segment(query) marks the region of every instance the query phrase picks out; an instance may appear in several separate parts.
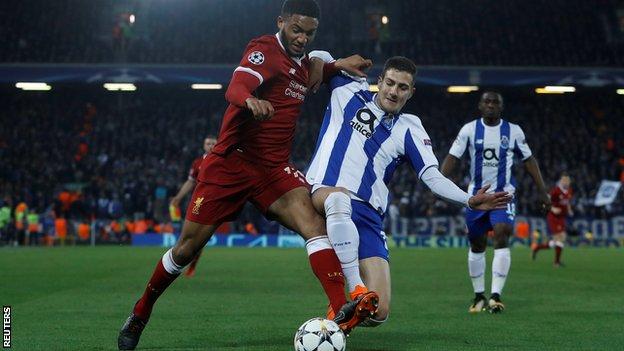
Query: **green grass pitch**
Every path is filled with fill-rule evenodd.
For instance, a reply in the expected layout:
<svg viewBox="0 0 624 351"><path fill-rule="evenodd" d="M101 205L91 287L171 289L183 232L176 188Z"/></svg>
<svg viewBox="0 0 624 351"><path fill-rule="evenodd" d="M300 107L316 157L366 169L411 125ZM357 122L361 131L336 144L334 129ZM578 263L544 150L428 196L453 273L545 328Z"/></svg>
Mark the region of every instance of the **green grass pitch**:
<svg viewBox="0 0 624 351"><path fill-rule="evenodd" d="M465 249L395 249L391 251L393 282L393 303L389 322L377 329L356 329L348 340L347 350L624 350L624 252L620 249L571 249L564 251L565 268L552 268L552 251L542 251L536 262L531 262L527 248L512 249L512 267L503 296L507 309L500 315L466 313L473 292L467 274ZM292 337L298 326L307 319L324 314L326 301L321 289L309 268L304 249L210 248L205 251L194 278L180 277L159 300L139 346L138 350L292 350ZM160 248L106 247L68 247L64 248L0 248L0 304L12 306L12 342L14 350L115 350L118 331L164 250ZM486 288L490 286L491 248L488 252Z"/></svg>

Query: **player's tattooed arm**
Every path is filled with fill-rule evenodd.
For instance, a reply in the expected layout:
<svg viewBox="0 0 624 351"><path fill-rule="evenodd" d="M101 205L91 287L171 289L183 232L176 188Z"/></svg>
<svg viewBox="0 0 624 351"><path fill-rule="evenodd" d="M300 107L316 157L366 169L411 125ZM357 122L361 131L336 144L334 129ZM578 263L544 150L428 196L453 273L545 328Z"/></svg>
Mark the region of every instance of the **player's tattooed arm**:
<svg viewBox="0 0 624 351"><path fill-rule="evenodd" d="M537 161L535 157L533 155L524 161L525 170L526 169L533 179L538 189L538 193L541 209L544 213L548 213L552 206L550 197L546 189L542 175Z"/></svg>

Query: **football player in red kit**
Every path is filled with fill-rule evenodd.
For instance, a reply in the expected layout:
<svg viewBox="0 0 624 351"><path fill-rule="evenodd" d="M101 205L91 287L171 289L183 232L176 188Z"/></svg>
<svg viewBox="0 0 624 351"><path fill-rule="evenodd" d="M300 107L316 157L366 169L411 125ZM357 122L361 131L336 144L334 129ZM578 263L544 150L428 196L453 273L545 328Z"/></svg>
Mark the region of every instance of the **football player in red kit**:
<svg viewBox="0 0 624 351"><path fill-rule="evenodd" d="M225 96L229 104L224 116L217 142L212 152L203 160L195 189L188 207L181 235L175 246L166 252L158 262L145 290L119 333L118 342L119 349L135 349L156 300L200 251L220 224L235 219L245 203L249 201L265 214L301 235L306 241L306 248L312 269L322 286L336 315L335 320L346 331L376 312L378 296L370 291L357 299L347 303L340 263L326 235L325 222L312 206L309 187L302 173L289 163L296 121L310 84L314 87L315 81L309 82L310 62L305 51L306 46L313 40L318 26L319 8L314 0L286 0L277 21L278 33L253 39L247 46L239 66L235 69ZM365 76L362 71L371 65L371 61L355 55L337 61L322 68L325 75L342 69L353 75Z"/></svg>
<svg viewBox="0 0 624 351"><path fill-rule="evenodd" d="M194 189L196 184L200 169L200 166L203 160L212 150L216 142L216 138L210 134L204 140L203 147L204 153L193 161L190 168L187 180L185 182L180 188L177 194L171 199L170 204L176 208L180 207L180 203L186 195ZM201 255L202 251L200 250L188 267L186 271L186 276L191 277L194 275L197 263Z"/></svg>
<svg viewBox="0 0 624 351"><path fill-rule="evenodd" d="M555 248L555 253L554 266L559 267L562 265L561 260L561 255L565 244L566 236L566 217L574 215L571 206L571 201L573 194L571 187L571 181L570 176L564 173L561 176L556 186L551 190L550 194L552 205L550 212L547 215L547 222L549 231L551 238L548 242L539 244L533 242L532 249L532 255L534 260L539 250L544 249Z"/></svg>

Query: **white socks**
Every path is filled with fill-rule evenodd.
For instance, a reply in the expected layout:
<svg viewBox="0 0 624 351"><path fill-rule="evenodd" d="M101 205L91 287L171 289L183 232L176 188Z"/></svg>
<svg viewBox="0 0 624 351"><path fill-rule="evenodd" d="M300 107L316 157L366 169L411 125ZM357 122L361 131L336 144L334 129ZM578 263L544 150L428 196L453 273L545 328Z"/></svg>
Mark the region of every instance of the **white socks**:
<svg viewBox="0 0 624 351"><path fill-rule="evenodd" d="M510 249L508 248L494 249L494 257L492 263L492 277L491 294L495 293L501 295L509 272L511 261ZM484 278L486 267L485 252L479 253L475 253L469 250L468 259L468 265L469 273L475 293L485 293L485 278Z"/></svg>
<svg viewBox="0 0 624 351"><path fill-rule="evenodd" d="M163 255L162 259L162 263L166 271L171 274L176 275L180 274L184 268L184 266L181 266L175 263L172 256L172 249L170 249Z"/></svg>
<svg viewBox="0 0 624 351"><path fill-rule="evenodd" d="M326 217L327 234L339 260L350 292L354 291L357 285L365 286L361 278L359 268L358 250L359 246L359 234L356 227L351 218L352 209L350 196L341 192L334 192L329 195L325 201L324 205Z"/></svg>
<svg viewBox="0 0 624 351"><path fill-rule="evenodd" d="M485 278L484 276L486 268L485 252L475 253L469 248L468 260L468 264L469 274L472 282L474 293L484 293L485 289Z"/></svg>
<svg viewBox="0 0 624 351"><path fill-rule="evenodd" d="M501 295L506 281L507 276L509 272L511 262L510 249L508 248L503 248L499 249L494 249L494 256L492 264L492 294L496 293L497 294Z"/></svg>

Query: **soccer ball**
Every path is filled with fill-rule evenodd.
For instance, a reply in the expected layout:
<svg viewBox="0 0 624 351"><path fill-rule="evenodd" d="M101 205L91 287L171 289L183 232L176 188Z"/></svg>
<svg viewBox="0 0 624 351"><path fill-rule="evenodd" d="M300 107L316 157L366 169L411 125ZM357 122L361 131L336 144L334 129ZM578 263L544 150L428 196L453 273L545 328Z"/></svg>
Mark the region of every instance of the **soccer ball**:
<svg viewBox="0 0 624 351"><path fill-rule="evenodd" d="M301 325L295 334L294 339L294 343L295 351L344 351L346 348L346 338L343 332L335 322L322 318L318 317L316 318L312 318Z"/></svg>

